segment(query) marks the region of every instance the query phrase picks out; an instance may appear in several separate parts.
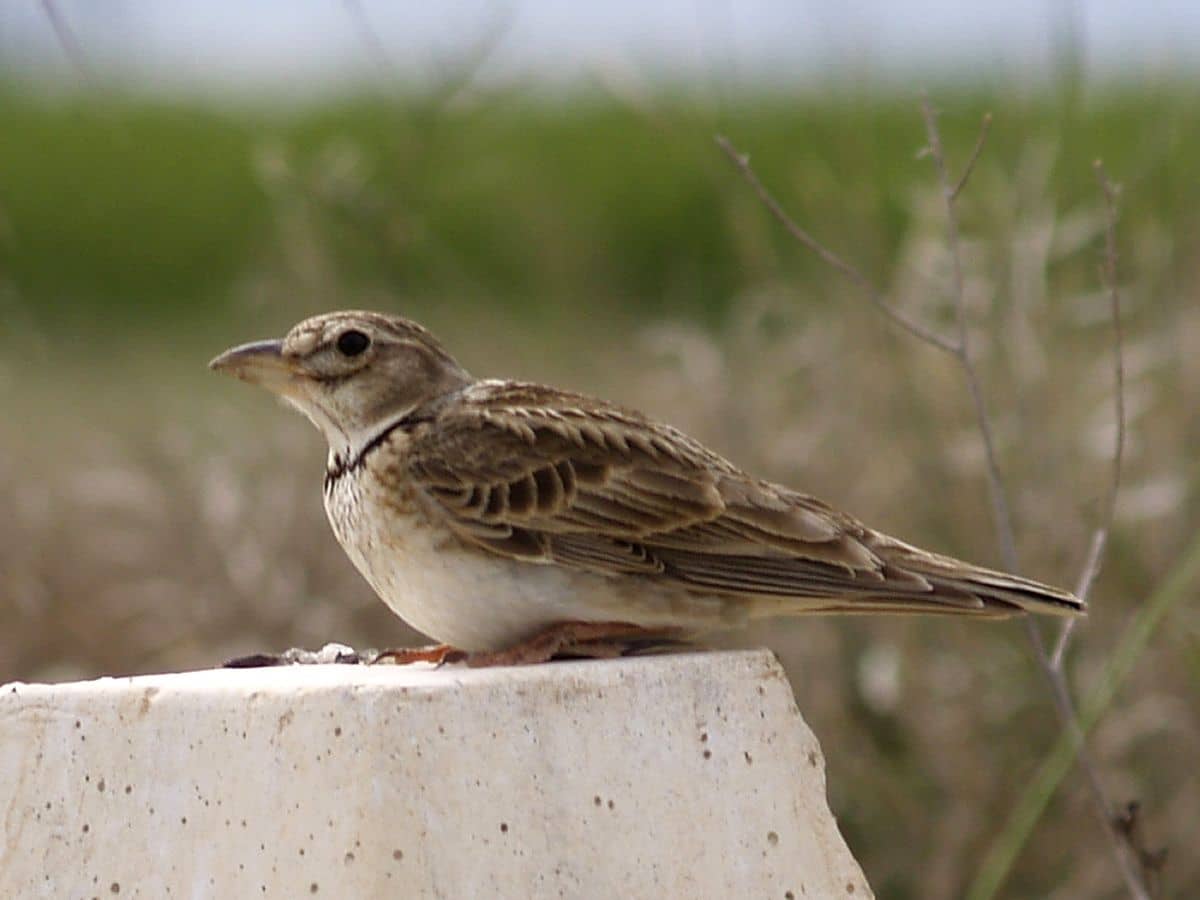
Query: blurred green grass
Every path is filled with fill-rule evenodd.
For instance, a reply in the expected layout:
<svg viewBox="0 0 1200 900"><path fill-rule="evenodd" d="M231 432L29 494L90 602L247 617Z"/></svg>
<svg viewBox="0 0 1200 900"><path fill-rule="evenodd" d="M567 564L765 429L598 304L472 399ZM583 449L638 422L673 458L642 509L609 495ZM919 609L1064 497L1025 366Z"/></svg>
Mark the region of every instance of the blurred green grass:
<svg viewBox="0 0 1200 900"><path fill-rule="evenodd" d="M790 242L711 141L726 133L801 222L876 279L902 309L948 327L942 217L914 95L877 87L820 94L749 93L716 99L665 89L539 95L525 88L345 98L283 108L99 94L43 95L11 83L0 92L0 483L0 681L198 666L249 651L337 639L360 645L399 643L408 636L351 569L328 532L318 500L322 447L305 422L204 371L205 360L228 344L281 331L309 312L362 305L408 313L430 325L474 372L549 380L632 404L676 423L752 470L819 495L906 539L986 563L996 562L977 436L959 374L948 361L897 333L840 278ZM974 86L934 93L953 165L965 161L984 111L993 112L992 137L962 202L965 268L978 349L1028 574L1070 585L1104 494L1112 412L1109 335L1098 278L1102 217L1091 161L1099 156L1123 187L1119 236L1128 336L1131 428L1125 491L1107 565L1070 661L1081 694L1200 520L1200 306L1200 185L1193 158L1200 132L1200 92L1182 78L1161 83L1023 92ZM768 643L780 653L830 761L830 793L843 828L880 898L961 897L1014 797L1059 731L1020 630L947 621L813 620L758 629L728 640ZM1177 606L1093 738L1115 798L1143 800L1151 841L1181 848L1200 825L1200 611L1193 600ZM1008 882L1008 896L1118 897L1121 893L1087 803L1073 782L1052 801ZM1200 861L1178 852L1167 867L1166 896L1200 891Z"/></svg>
<svg viewBox="0 0 1200 900"><path fill-rule="evenodd" d="M234 312L231 285L272 251L272 195L289 184L327 216L320 237L332 253L340 280L385 287L431 303L451 289L465 302L486 293L488 301L534 320L567 306L609 305L636 316L683 314L720 326L745 281L771 269L804 279L820 264L793 249L779 229L758 227L749 237L727 207L749 203L710 140L720 130L751 154L760 174L835 247L856 247L860 265L877 273L887 267L910 223L912 188L929 174L912 160L924 140L913 96L881 93L794 97L764 94L732 98L716 109L668 93L625 104L599 92L541 101L515 90L444 108L423 97L355 98L284 111L252 106L234 110L108 95L36 98L12 85L0 89L0 115L8 137L0 143L0 263L24 307L41 323L154 323ZM1123 212L1129 221L1150 213L1194 233L1200 196L1192 158L1200 131L1200 107L1194 89L1180 82L1150 92L1114 89L1089 98L1050 92L1019 98L978 90L939 96L948 145L969 148L980 114L991 109L997 121L987 158L1014 161L1024 147L1040 140L1055 144L1054 193L1067 200L1091 193L1089 162L1099 156L1130 185Z"/></svg>

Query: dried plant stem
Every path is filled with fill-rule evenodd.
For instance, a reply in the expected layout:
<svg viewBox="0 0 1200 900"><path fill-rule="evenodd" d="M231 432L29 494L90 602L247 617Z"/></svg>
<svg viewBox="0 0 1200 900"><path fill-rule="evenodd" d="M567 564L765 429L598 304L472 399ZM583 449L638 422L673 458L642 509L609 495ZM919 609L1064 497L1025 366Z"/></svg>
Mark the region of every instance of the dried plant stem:
<svg viewBox="0 0 1200 900"><path fill-rule="evenodd" d="M971 162L961 178L953 186L949 177L940 135L933 110L927 98L922 96L921 108L929 144L929 153L933 160L943 197L947 234L947 244L952 266L952 293L958 329L956 356L960 363L972 402L985 453L986 470L994 527L1000 548L1003 564L1011 571L1018 570L1018 563L1012 519L996 452L992 425L981 384L971 352L969 320L960 247L956 198L965 184L986 139L990 117L985 117Z"/></svg>
<svg viewBox="0 0 1200 900"><path fill-rule="evenodd" d="M992 114L988 112L982 117L980 129L975 145L959 179L951 192L950 200L954 202L965 187L986 144L992 122Z"/></svg>
<svg viewBox="0 0 1200 900"><path fill-rule="evenodd" d="M1085 744L1086 730L1082 725L1063 672L1053 667L1041 631L1031 619L1025 619L1024 626L1040 667L1050 687L1053 701L1074 755L1084 776L1092 803L1110 845L1113 856L1130 896L1139 900L1149 900L1150 896L1131 847L1119 829L1115 806L1108 797L1095 762Z"/></svg>
<svg viewBox="0 0 1200 900"><path fill-rule="evenodd" d="M874 305L913 336L955 357L961 365L984 447L987 478L993 522L1003 564L1013 572L1019 569L1012 518L996 451L992 422L972 352L956 201L967 184L984 147L991 124L991 114L984 116L975 146L959 179L951 181L935 112L925 96L920 104L928 141L928 154L933 160L943 198L957 328L956 339L946 338L896 310L862 272L831 251L795 222L757 177L746 155L739 152L726 137L717 136L716 141L774 217L801 244L862 289ZM1084 744L1085 729L1081 725L1059 659L1051 658L1037 624L1026 618L1027 635L1050 688L1051 697L1065 729L1059 745L1066 747L1067 762L1079 761L1096 811L1102 820L1115 860L1131 898L1146 900L1150 897L1128 842L1123 838L1096 766ZM1113 187L1098 169L1109 212L1105 275L1113 307L1117 379L1118 439L1105 517L1089 552L1081 581L1086 593L1099 570L1115 504L1124 440L1124 382L1118 296L1116 291L1115 208ZM993 883L997 888L1015 857L1015 849ZM1068 631L1058 640L1065 650Z"/></svg>
<svg viewBox="0 0 1200 900"><path fill-rule="evenodd" d="M1097 161L1092 165L1105 202L1105 252L1101 273L1108 295L1112 328L1113 384L1115 431L1111 476L1099 525L1094 532L1076 590L1076 595L1086 602L1102 566L1112 525L1121 479L1127 428L1125 400L1124 338L1117 270L1116 209L1117 190L1108 177L1101 161ZM1062 626L1050 661L1054 670L1062 670L1065 655L1078 620L1069 618Z"/></svg>
<svg viewBox="0 0 1200 900"><path fill-rule="evenodd" d="M86 57L69 24L62 15L55 0L41 0L42 9L64 53L71 65L83 79L88 81L92 80L90 67Z"/></svg>
<svg viewBox="0 0 1200 900"><path fill-rule="evenodd" d="M439 69L437 82L439 86L432 96L431 106L435 109L440 108L474 81L479 72L492 56L512 23L513 18L512 9L506 4L498 4L492 10L492 15L473 41L460 56L447 64L435 62L435 68ZM389 51L385 41L372 22L361 0L343 0L343 6L359 34L360 39L385 79L398 82L403 74L395 58Z"/></svg>
<svg viewBox="0 0 1200 900"><path fill-rule="evenodd" d="M970 352L968 313L963 280L955 201L964 180L952 187L935 113L927 97L922 97L921 109L932 158L943 196L947 226L947 243L952 262L952 294L959 326L959 359L974 405L977 423L984 446L988 482L994 521L1003 564L1013 572L1019 569L1013 524L1002 476L996 455L991 420L984 400L981 383ZM1050 687L1051 697L1066 732L1070 735L1095 808L1130 896L1142 900L1148 900L1149 895L1127 843L1117 830L1113 804L1108 797L1094 761L1085 747L1076 709L1062 668L1054 665L1038 626L1032 618L1025 618L1023 624L1039 665ZM981 141L986 134L987 119L980 133ZM1115 498L1115 485L1109 495Z"/></svg>
<svg viewBox="0 0 1200 900"><path fill-rule="evenodd" d="M1162 622L1177 603L1193 596L1200 576L1200 531L1198 531L1160 585L1139 608L1133 620L1110 655L1096 685L1083 701L1078 732L1064 731L1014 805L1004 829L993 845L966 895L969 900L988 900L995 896L1022 847L1026 844L1051 798L1077 758L1078 741L1098 723Z"/></svg>
<svg viewBox="0 0 1200 900"><path fill-rule="evenodd" d="M958 347L954 342L932 331L895 309L869 279L862 272L816 240L787 213L759 179L749 163L749 156L737 151L727 137L719 135L714 138L717 144L738 169L770 212L795 239L831 267L862 289L872 303L890 319L916 337L948 353L957 355Z"/></svg>
<svg viewBox="0 0 1200 900"><path fill-rule="evenodd" d="M343 6L359 34L360 39L383 75L388 78L398 78L400 73L385 44L371 22L360 0L343 0Z"/></svg>

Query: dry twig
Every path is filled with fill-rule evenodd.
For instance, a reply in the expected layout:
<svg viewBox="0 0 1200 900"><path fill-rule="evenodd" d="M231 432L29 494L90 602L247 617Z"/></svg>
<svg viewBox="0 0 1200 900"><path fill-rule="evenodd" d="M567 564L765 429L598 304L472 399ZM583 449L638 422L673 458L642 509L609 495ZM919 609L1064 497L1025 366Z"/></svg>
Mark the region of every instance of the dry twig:
<svg viewBox="0 0 1200 900"><path fill-rule="evenodd" d="M1080 704L1079 726L1084 735L1090 733L1105 714L1150 642L1174 607L1195 594L1200 578L1200 532L1197 532L1159 584L1139 607L1114 648L1107 655L1101 671ZM1079 742L1078 733L1064 729L1020 792L997 839L993 842L966 894L967 900L991 900L997 893L1019 852L1029 840L1051 799L1077 759ZM1158 883L1165 854L1161 851L1143 855L1143 844L1124 814L1113 822L1114 829L1139 857L1145 881Z"/></svg>
<svg viewBox="0 0 1200 900"><path fill-rule="evenodd" d="M1012 520L995 448L992 423L972 353L960 247L956 201L969 180L985 144L991 124L991 114L985 115L973 150L959 179L951 181L934 110L924 96L920 105L928 141L928 154L933 160L943 199L952 272L952 292L957 322L956 340L944 337L896 310L859 270L828 249L791 218L750 167L748 156L737 151L728 139L718 135L717 142L774 217L801 244L865 291L873 304L912 335L956 358L961 365L985 450L986 468L993 520L1004 565L1014 571L1019 569ZM1089 787L1089 791L1130 896L1138 900L1149 900L1140 858L1119 823L1083 739L1083 734L1061 665L1050 657L1038 626L1026 618L1027 633L1040 667L1050 684L1052 698ZM1084 598L1099 571L1116 497L1124 438L1123 353L1115 272L1115 190L1098 166L1109 214L1105 275L1113 307L1117 379L1118 439L1106 513L1081 578ZM1059 640L1065 647L1068 631Z"/></svg>
<svg viewBox="0 0 1200 900"><path fill-rule="evenodd" d="M434 60L437 87L432 98L433 108L439 108L471 84L492 56L511 25L513 14L510 5L500 4L492 9L492 14L470 44L454 59L448 61ZM396 81L401 77L401 70L382 37L372 22L361 0L343 0L343 6L352 20L361 40L385 78Z"/></svg>
<svg viewBox="0 0 1200 900"><path fill-rule="evenodd" d="M970 352L955 203L958 189L951 187L936 117L927 97L922 97L921 108L932 157L943 193L947 226L947 240L953 266L953 298L958 312L960 361L975 408L977 423L985 449L986 466L994 519L1004 565L1012 571L1019 570L1013 526L1002 477L995 453L991 422L983 397L982 388ZM1094 760L1085 747L1076 709L1062 668L1054 666L1038 625L1028 616L1023 623L1039 665L1050 686L1052 699L1063 725L1075 738L1077 759L1084 774L1095 809L1102 822L1117 864L1130 895L1138 900L1148 900L1149 895L1127 840L1115 824L1114 807L1107 795ZM1115 228L1110 228L1108 256L1112 262L1111 274L1115 286ZM1123 410L1123 377L1117 388L1118 402ZM985 118L977 148L986 134L988 122ZM1094 567L1098 572L1103 550L1101 545ZM1115 504L1116 486L1114 482L1110 494ZM1111 192L1106 190L1106 199L1111 206Z"/></svg>
<svg viewBox="0 0 1200 900"><path fill-rule="evenodd" d="M954 202L965 187L986 144L993 118L991 113L987 112L983 116L979 133L971 154L958 181L951 192L950 200Z"/></svg>
<svg viewBox="0 0 1200 900"><path fill-rule="evenodd" d="M1082 600L1087 600L1101 568L1112 526L1121 478L1127 428L1125 398L1124 340L1117 272L1116 210L1117 188L1109 179L1100 160L1096 160L1093 167L1104 198L1106 219L1104 260L1101 266L1101 276L1108 293L1113 335L1113 363L1115 432L1111 477L1099 525L1093 534L1086 559L1077 584L1076 595ZM1067 649L1078 620L1069 618L1061 628L1050 662L1055 670L1062 670Z"/></svg>
<svg viewBox="0 0 1200 900"><path fill-rule="evenodd" d="M952 266L952 296L955 307L958 330L957 356L971 397L985 453L986 470L994 525L1004 565L1011 571L1017 571L1018 563L1013 526L1006 493L996 454L992 425L981 384L971 352L969 320L959 242L959 228L955 201L959 191L964 187L985 140L990 124L990 116L985 116L971 161L963 175L953 186L950 180L935 114L927 98L922 96L921 108L929 144L929 153L933 160L944 201L948 245Z"/></svg>
<svg viewBox="0 0 1200 900"><path fill-rule="evenodd" d="M1168 850L1164 848L1150 849L1146 844L1143 833L1141 809L1140 804L1135 801L1130 803L1114 818L1114 828L1124 837L1126 842L1136 855L1144 878L1147 884L1157 884L1161 879L1161 875L1168 857Z"/></svg>
<svg viewBox="0 0 1200 900"><path fill-rule="evenodd" d="M717 144L739 170L771 213L795 239L826 263L862 289L870 301L889 318L916 337L948 353L957 355L958 347L954 342L926 328L892 306L870 280L862 272L816 240L789 215L760 181L750 165L748 155L739 153L726 137L719 135L714 138Z"/></svg>
<svg viewBox="0 0 1200 900"><path fill-rule="evenodd" d="M69 24L59 10L55 0L41 0L42 9L67 59L83 79L88 81L92 80L90 65Z"/></svg>
<svg viewBox="0 0 1200 900"><path fill-rule="evenodd" d="M371 22L360 0L343 0L343 5L348 15L352 20L361 40L382 73L389 78L397 78L400 73L385 44Z"/></svg>

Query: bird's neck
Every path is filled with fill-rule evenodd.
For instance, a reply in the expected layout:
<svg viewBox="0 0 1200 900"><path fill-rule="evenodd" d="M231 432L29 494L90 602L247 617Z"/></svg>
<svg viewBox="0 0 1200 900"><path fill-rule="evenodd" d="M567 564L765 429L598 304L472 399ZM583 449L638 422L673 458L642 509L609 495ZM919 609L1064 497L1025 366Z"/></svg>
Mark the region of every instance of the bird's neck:
<svg viewBox="0 0 1200 900"><path fill-rule="evenodd" d="M327 461L326 484L330 483L362 467L370 455L378 448L389 441L398 432L405 432L420 421L424 421L426 417L421 414L419 407L410 407L395 413L374 425L340 437L338 441L331 441Z"/></svg>

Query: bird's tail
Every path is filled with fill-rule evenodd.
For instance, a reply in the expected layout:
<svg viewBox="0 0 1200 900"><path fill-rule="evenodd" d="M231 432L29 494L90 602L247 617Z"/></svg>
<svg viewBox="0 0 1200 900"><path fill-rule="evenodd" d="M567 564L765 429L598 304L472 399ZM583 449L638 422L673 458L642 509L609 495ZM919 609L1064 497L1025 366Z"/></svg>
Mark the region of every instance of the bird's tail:
<svg viewBox="0 0 1200 900"><path fill-rule="evenodd" d="M899 612L940 612L1002 617L1024 613L1070 616L1086 614L1086 604L1071 592L1024 577L990 569L950 557L924 551L881 534L871 549L885 562L885 573L919 578L929 585L928 593L914 595L906 590L873 600L864 598L864 602L880 608L893 607Z"/></svg>
<svg viewBox="0 0 1200 900"><path fill-rule="evenodd" d="M759 592L749 611L751 617L810 614L933 614L993 618L1002 618L1029 613L1069 616L1086 614L1085 603L1070 592L1023 577L989 569L946 556L927 552L885 535L869 531L864 542L882 566L870 575L860 573L850 578L819 581L799 579L777 589Z"/></svg>

